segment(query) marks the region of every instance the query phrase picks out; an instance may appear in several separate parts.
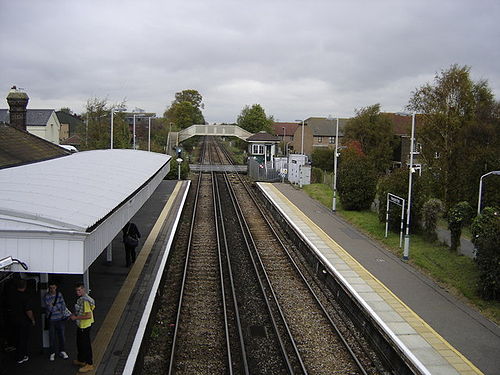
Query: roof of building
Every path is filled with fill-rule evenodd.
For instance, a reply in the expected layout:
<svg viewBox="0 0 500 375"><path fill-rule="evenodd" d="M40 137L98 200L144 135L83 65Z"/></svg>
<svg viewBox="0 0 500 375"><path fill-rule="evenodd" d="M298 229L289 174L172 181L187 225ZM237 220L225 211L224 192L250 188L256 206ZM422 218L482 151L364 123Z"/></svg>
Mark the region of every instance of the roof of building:
<svg viewBox="0 0 500 375"><path fill-rule="evenodd" d="M282 139L276 136L263 131L260 132L255 134L246 139L246 141L251 142L278 142Z"/></svg>
<svg viewBox="0 0 500 375"><path fill-rule="evenodd" d="M136 191L170 160L170 156L151 152L119 149L121 150L98 150L74 153L64 157L18 167L0 170L0 216L5 215L17 218L17 226L21 222L46 228L46 230L57 227L85 232L93 227L113 209L127 201L128 197Z"/></svg>
<svg viewBox="0 0 500 375"><path fill-rule="evenodd" d="M26 120L26 126L45 126L47 123L52 113L55 112L53 109L27 109ZM0 122L10 123L10 117L8 109L0 109Z"/></svg>
<svg viewBox="0 0 500 375"><path fill-rule="evenodd" d="M76 135L73 135L63 141L60 142L60 144L67 145L78 146L82 144L82 139L80 135L78 134L74 134Z"/></svg>
<svg viewBox="0 0 500 375"><path fill-rule="evenodd" d="M393 124L393 130L395 135L402 136L411 134L411 130L412 118L410 115L404 115L396 113L384 113L382 114L387 115ZM416 122L415 126L418 130L423 124L422 119L423 121L423 115L417 113L416 118Z"/></svg>
<svg viewBox="0 0 500 375"><path fill-rule="evenodd" d="M0 169L12 167L35 162L56 158L66 156L70 153L58 146L28 132L23 131L6 124L0 124Z"/></svg>
<svg viewBox="0 0 500 375"><path fill-rule="evenodd" d="M294 134L299 126L301 126L302 125L298 123L282 122L274 122L273 127L274 131L274 135L281 136L290 136Z"/></svg>
<svg viewBox="0 0 500 375"><path fill-rule="evenodd" d="M336 119L330 119L322 117L311 117L307 119L306 118L305 122L312 130L314 136L335 136L336 130ZM343 130L349 119L341 118L339 120L339 136L343 136Z"/></svg>

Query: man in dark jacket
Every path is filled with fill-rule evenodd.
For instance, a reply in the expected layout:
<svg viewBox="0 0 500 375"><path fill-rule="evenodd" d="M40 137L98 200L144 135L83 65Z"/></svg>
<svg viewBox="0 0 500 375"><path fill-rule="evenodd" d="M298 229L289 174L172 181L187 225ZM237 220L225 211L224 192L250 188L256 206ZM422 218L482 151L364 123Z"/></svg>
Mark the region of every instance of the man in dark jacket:
<svg viewBox="0 0 500 375"><path fill-rule="evenodd" d="M16 335L16 339L17 363L19 364L28 361L28 347L31 334L32 326L35 326L35 322L31 297L26 291L26 280L20 279L16 281L16 292L12 295L12 299L10 302L11 310L11 321L13 324Z"/></svg>
<svg viewBox="0 0 500 375"><path fill-rule="evenodd" d="M141 235L136 225L132 222L128 222L122 230L126 256L126 267L128 267L135 262L136 256L136 252L135 250L138 245L139 239Z"/></svg>

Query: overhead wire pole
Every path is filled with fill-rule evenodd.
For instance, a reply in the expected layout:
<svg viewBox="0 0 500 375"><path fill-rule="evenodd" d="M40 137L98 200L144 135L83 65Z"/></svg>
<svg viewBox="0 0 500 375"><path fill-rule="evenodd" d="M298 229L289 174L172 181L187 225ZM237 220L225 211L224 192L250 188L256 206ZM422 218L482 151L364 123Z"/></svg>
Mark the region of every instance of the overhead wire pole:
<svg viewBox="0 0 500 375"><path fill-rule="evenodd" d="M416 115L414 111L412 114L412 126L411 130L410 151L409 176L408 190L407 211L406 230L404 240L403 260L408 260L409 258L410 236L409 234L410 226L411 200L412 190L412 182L413 166L414 144L415 122L415 117Z"/></svg>

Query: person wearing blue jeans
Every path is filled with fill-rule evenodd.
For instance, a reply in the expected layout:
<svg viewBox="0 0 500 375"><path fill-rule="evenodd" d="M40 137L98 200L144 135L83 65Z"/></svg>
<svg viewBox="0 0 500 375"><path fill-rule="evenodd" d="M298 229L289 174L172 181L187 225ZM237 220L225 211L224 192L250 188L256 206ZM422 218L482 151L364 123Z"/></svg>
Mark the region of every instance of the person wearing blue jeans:
<svg viewBox="0 0 500 375"><path fill-rule="evenodd" d="M64 359L69 358L65 350L65 325L66 319L69 315L66 306L63 295L57 289L57 284L54 282L49 282L49 290L44 297L44 302L49 324L49 332L50 352L49 361L55 361L56 345L57 343L57 351L60 357Z"/></svg>

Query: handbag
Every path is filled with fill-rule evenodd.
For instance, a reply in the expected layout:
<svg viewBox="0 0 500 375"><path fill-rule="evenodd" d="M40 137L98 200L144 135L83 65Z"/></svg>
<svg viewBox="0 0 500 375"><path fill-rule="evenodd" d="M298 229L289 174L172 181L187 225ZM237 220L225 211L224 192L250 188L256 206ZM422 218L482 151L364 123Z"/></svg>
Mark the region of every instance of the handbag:
<svg viewBox="0 0 500 375"><path fill-rule="evenodd" d="M130 226L130 224L127 230L127 232L124 238L124 244L129 247L137 247L139 242L138 238L136 236L132 235L129 234Z"/></svg>

